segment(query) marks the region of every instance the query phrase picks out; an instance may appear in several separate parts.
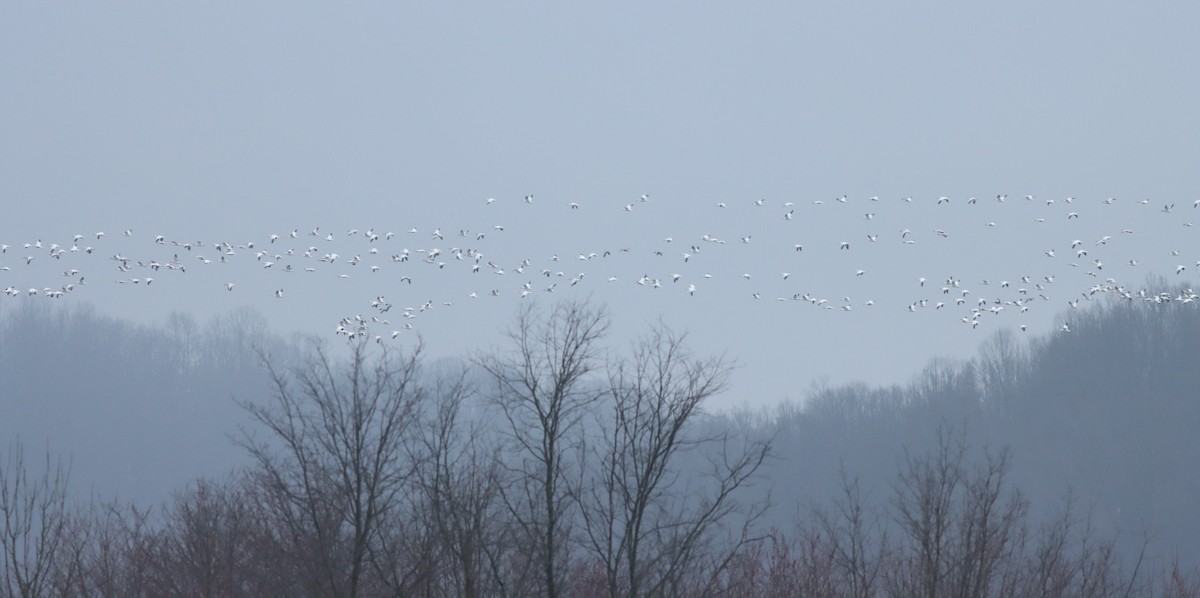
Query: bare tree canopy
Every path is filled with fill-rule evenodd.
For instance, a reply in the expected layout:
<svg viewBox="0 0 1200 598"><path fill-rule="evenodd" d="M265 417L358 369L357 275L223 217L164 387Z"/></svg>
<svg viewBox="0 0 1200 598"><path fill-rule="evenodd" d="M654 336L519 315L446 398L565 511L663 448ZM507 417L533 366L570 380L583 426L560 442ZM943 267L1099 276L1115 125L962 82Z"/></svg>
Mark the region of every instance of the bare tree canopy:
<svg viewBox="0 0 1200 598"><path fill-rule="evenodd" d="M48 452L39 475L28 468L23 447L19 443L10 446L0 460L0 548L3 552L3 559L0 563L0 579L5 595L24 598L48 595L52 578L56 571L58 553L66 539L68 528L68 513L66 503L66 489L68 470L61 461L52 460Z"/></svg>
<svg viewBox="0 0 1200 598"><path fill-rule="evenodd" d="M609 360L607 402L596 421L599 432L593 435L589 473L593 478L581 496L583 525L587 538L586 545L603 566L608 596L677 595L690 583L714 574L697 555L711 540L710 536L740 506L746 507L747 521L752 521L764 505L738 505L734 495L762 465L770 444L764 442L752 443L735 452L726 432L710 433L697 426L705 402L726 388L732 366L723 356L699 357L692 354L683 336L660 324L634 343L629 358ZM708 471L685 472L679 460L683 453L714 448L717 452L698 456L710 458ZM738 552L747 538L737 534L725 544L728 555ZM717 555L718 570L726 559Z"/></svg>
<svg viewBox="0 0 1200 598"><path fill-rule="evenodd" d="M578 467L573 470L567 460L579 449L578 425L594 403L603 396L602 386L588 377L600 368L600 342L610 326L605 308L576 302L562 302L543 314L533 304L523 307L507 334L512 346L506 351L481 356L475 361L487 373L492 384L493 399L508 424L503 431L511 441L513 478L501 493L533 556L531 564L538 572L535 592L553 598L560 596L570 564L570 554L573 537L569 515L580 485Z"/></svg>
<svg viewBox="0 0 1200 598"><path fill-rule="evenodd" d="M247 433L242 442L258 463L254 475L261 497L279 529L287 535L299 571L309 584L310 593L358 597L371 551L378 538L380 522L396 507L414 468L405 458L407 435L416 422L416 411L425 394L418 381L420 348L405 356L397 356L382 347L375 356L365 339L352 345L349 362L338 365L320 344L314 344L308 361L282 372L267 360L266 364L277 392L269 404L242 403L249 414L270 433L266 442Z"/></svg>

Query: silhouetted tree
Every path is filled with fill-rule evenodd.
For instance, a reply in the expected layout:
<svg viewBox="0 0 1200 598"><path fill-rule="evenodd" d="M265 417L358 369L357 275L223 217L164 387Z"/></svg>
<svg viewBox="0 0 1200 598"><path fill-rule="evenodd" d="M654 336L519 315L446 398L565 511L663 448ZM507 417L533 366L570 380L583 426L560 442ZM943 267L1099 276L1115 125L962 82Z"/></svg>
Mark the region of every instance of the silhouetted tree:
<svg viewBox="0 0 1200 598"><path fill-rule="evenodd" d="M270 572L275 568L259 561L260 555L256 554L260 521L241 478L219 482L200 479L177 495L165 509L161 526L153 541L154 591L155 595L204 598L264 596L264 580L270 579Z"/></svg>
<svg viewBox="0 0 1200 598"><path fill-rule="evenodd" d="M406 458L408 435L416 421L415 410L425 393L418 383L419 348L406 357L396 357L384 348L372 356L370 344L363 341L352 344L349 362L339 366L320 344L315 344L307 363L281 371L266 361L276 392L271 403L242 402L245 409L269 434L269 441L260 441L247 432L242 443L257 462L252 474L262 504L291 558L295 559L309 594L354 597L360 594L380 525L398 504L414 468Z"/></svg>
<svg viewBox="0 0 1200 598"><path fill-rule="evenodd" d="M503 471L495 435L490 434L476 413L463 413L470 409L469 400L475 397L473 388L467 381L467 372L464 368L456 373L439 376L422 421L413 459L418 465L414 479L415 490L411 498L412 515L427 527L427 537L434 548L428 552L433 560L425 592L430 595L451 595L471 598L502 593L494 575L493 563L511 559L514 543L504 536L503 506L499 497Z"/></svg>
<svg viewBox="0 0 1200 598"><path fill-rule="evenodd" d="M1013 554L1027 504L1019 494L1006 492L1004 485L1008 469L1006 451L998 455L986 454L977 468L971 468L966 461L967 448L962 434L953 435L944 427L939 430L934 452L927 456L907 456L894 486L892 501L893 517L900 533L900 542L893 553L894 561L885 577L889 593L909 596L979 598L995 595L1002 571L1013 564Z"/></svg>
<svg viewBox="0 0 1200 598"><path fill-rule="evenodd" d="M812 525L803 535L810 543L820 547L819 554L828 554L830 583L826 584L834 595L850 598L869 598L878 594L887 552L888 539L881 523L881 515L867 504L857 479L850 479L844 469L841 473L840 493L830 509L815 508L812 513Z"/></svg>
<svg viewBox="0 0 1200 598"><path fill-rule="evenodd" d="M581 496L581 513L589 549L604 566L608 596L677 595L687 576L692 584L715 575L747 542L745 527L718 546L710 536L738 510L751 522L763 509L763 503L742 505L735 500L737 491L746 484L765 460L769 442L748 442L740 447L726 430L716 434L696 428L705 402L725 389L732 366L722 357L696 357L688 349L685 337L659 325L633 346L631 358L609 363L609 413L601 415L592 445L595 462L590 464L591 478ZM708 471L684 472L679 463L682 452L711 450Z"/></svg>
<svg viewBox="0 0 1200 598"><path fill-rule="evenodd" d="M565 575L571 570L570 549L573 539L571 508L580 491L579 471L567 462L579 446L579 424L604 394L604 388L590 377L600 365L598 344L608 329L608 317L604 309L577 302L563 302L542 313L531 304L522 308L507 335L512 347L476 359L492 381L492 397L507 425L504 432L510 441L512 478L501 493L530 552L530 565L536 567L540 584L531 592L554 598L562 595Z"/></svg>
<svg viewBox="0 0 1200 598"><path fill-rule="evenodd" d="M0 582L5 598L38 598L49 595L69 526L69 514L66 503L67 485L69 470L61 461L52 459L48 452L40 472L30 471L26 464L23 446L19 442L10 445L0 460L0 549L3 553L0 563Z"/></svg>

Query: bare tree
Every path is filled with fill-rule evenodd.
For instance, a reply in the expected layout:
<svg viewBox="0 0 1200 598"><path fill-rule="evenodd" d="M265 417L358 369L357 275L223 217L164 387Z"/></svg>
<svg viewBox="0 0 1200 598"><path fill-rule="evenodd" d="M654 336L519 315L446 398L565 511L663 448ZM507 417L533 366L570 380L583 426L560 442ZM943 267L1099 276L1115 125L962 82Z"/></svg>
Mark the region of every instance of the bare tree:
<svg viewBox="0 0 1200 598"><path fill-rule="evenodd" d="M309 583L302 591L314 595L355 597L361 594L376 529L396 505L413 468L406 459L405 438L415 420L413 413L424 393L417 380L420 348L405 357L395 357L385 349L373 356L370 343L352 342L349 362L339 366L321 345L315 342L310 358L302 365L281 370L267 360L267 367L276 392L269 404L241 403L248 413L269 432L271 442L259 441L247 432L242 443L257 462L253 475L260 499L283 543Z"/></svg>
<svg viewBox="0 0 1200 598"><path fill-rule="evenodd" d="M905 542L896 547L895 559L886 579L890 593L910 596L980 598L995 594L995 589L1004 578L1003 569L1015 565L1020 530L1028 504L1018 493L1004 491L1008 468L1007 453L986 454L981 464L972 471L966 463L967 450L963 434L953 437L946 427L938 429L934 454L924 457L907 457L894 488L892 503L894 519Z"/></svg>
<svg viewBox="0 0 1200 598"><path fill-rule="evenodd" d="M966 472L962 480L962 489L954 549L957 554L955 586L959 589L956 595L966 598L982 598L993 595L997 582L1005 578L1004 572L1018 565L1019 556L1016 552L1023 531L1022 524L1029 504L1018 492L1007 492L1004 485L1008 475L1008 450L1002 450L996 454L986 453L982 462Z"/></svg>
<svg viewBox="0 0 1200 598"><path fill-rule="evenodd" d="M1075 496L1068 494L1062 513L1054 519L1041 524L1037 532L1021 542L1023 550L1017 567L1010 574L1002 595L1035 598L1108 598L1155 595L1152 589L1154 579L1139 585L1139 571L1142 566L1149 539L1145 539L1131 573L1126 573L1118 555L1116 537L1102 537L1095 531L1091 509L1087 510L1082 516L1078 516ZM1169 584L1187 584L1189 580L1176 569L1169 575L1164 571L1160 577L1164 595L1169 595Z"/></svg>
<svg viewBox="0 0 1200 598"><path fill-rule="evenodd" d="M572 539L570 510L579 488L578 472L570 469L567 459L579 447L578 424L603 393L602 385L588 379L598 369L598 342L609 328L606 309L576 302L561 302L544 314L530 304L519 311L515 325L506 333L513 346L509 350L479 357L477 361L494 383L494 401L507 423L505 433L512 443L513 459L508 464L516 478L501 493L521 534L528 543L541 582L535 593L552 598L562 595L564 578L570 568L569 552Z"/></svg>
<svg viewBox="0 0 1200 598"><path fill-rule="evenodd" d="M153 540L149 522L150 509L114 500L91 505L82 515L89 518L90 525L85 534L86 546L84 553L84 578L78 595L102 598L135 598L152 595L150 591L153 563L158 557L152 547Z"/></svg>
<svg viewBox="0 0 1200 598"><path fill-rule="evenodd" d="M1181 568L1178 558L1174 558L1170 564L1169 570L1164 573L1162 577L1160 594L1165 598L1200 598L1200 581L1195 574L1199 570L1194 570L1189 574L1184 572Z"/></svg>
<svg viewBox="0 0 1200 598"><path fill-rule="evenodd" d="M608 396L611 413L602 415L598 426L602 431L592 443L596 463L590 465L593 479L582 495L582 518L589 548L604 566L609 596L667 595L686 575L699 573L698 564L705 561L723 564L746 543L746 534L736 535L716 549L709 536L741 506L753 519L764 505L739 505L734 497L760 467L768 451L768 442L751 442L735 450L725 431L712 435L696 428L705 402L726 388L732 365L723 357L697 357L687 348L686 337L659 325L634 345L631 358L610 363ZM717 451L709 455L711 468L694 477L682 469L680 459L683 453L709 449ZM714 549L710 554L699 554L706 548Z"/></svg>
<svg viewBox="0 0 1200 598"><path fill-rule="evenodd" d="M908 543L909 549L894 566L888 581L893 593L930 598L939 597L950 574L950 547L956 494L960 481L960 468L966 450L964 444L951 444L944 429L940 429L936 455L932 457L918 457L908 456L895 486L892 505L895 511L895 519Z"/></svg>
<svg viewBox="0 0 1200 598"><path fill-rule="evenodd" d="M813 513L815 528L805 531L803 535L822 545L830 557L831 590L837 595L852 598L871 598L879 593L879 581L886 556L887 546L886 531L881 529L880 515L866 504L858 480L849 478L844 468L841 472L840 494L835 500L832 510L814 508Z"/></svg>
<svg viewBox="0 0 1200 598"><path fill-rule="evenodd" d="M1003 400L1011 400L1018 391L1019 385L1028 375L1029 367L1029 357L1025 346L1011 329L1003 328L998 330L980 345L977 361L978 365L977 371L980 378L980 384L985 400L992 402Z"/></svg>
<svg viewBox="0 0 1200 598"><path fill-rule="evenodd" d="M4 459L0 460L0 549L4 552L0 564L0 588L6 598L34 598L49 595L61 547L65 543L69 520L66 504L67 485L69 474L61 460L52 460L48 452L40 474L30 472L26 465L22 445L18 443L10 446Z"/></svg>
<svg viewBox="0 0 1200 598"><path fill-rule="evenodd" d="M478 415L463 412L475 391L467 381L467 370L463 369L454 374L438 377L433 400L428 403L430 413L425 414L413 460L419 464L415 477L416 492L412 493L412 509L428 529L437 562L431 569L426 589L430 595L452 595L470 598L499 593L500 588L494 584L490 562L505 558L513 545L502 536L501 505L499 494L502 472L494 436L489 435Z"/></svg>
<svg viewBox="0 0 1200 598"><path fill-rule="evenodd" d="M257 577L254 549L257 521L250 501L238 479L222 482L201 479L175 497L164 513L165 519L153 542L154 594L164 596L185 596L203 598L258 596L253 579Z"/></svg>

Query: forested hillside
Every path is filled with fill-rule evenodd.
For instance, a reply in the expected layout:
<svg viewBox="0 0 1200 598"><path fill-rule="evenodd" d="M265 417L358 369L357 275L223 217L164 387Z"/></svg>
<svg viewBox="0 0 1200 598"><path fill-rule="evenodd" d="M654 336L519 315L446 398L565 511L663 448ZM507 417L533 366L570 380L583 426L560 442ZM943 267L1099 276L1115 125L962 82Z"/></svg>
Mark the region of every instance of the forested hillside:
<svg viewBox="0 0 1200 598"><path fill-rule="evenodd" d="M1009 450L1012 486L1025 494L1039 520L1055 516L1070 498L1077 513L1086 513L1093 529L1119 535L1123 555L1138 551L1146 535L1166 554L1176 554L1194 564L1200 557L1200 514L1194 507L1200 499L1200 362L1200 309L1173 296L1165 300L1110 300L1060 315L1069 330L1036 335L1003 329L983 342L977 355L968 359L936 358L907 385L881 388L853 385L813 389L803 406L788 405L773 412L765 425L776 430L776 497L820 502L832 496L841 467L880 500L888 495L904 451L917 454L932 447L939 426L960 429L974 452Z"/></svg>
<svg viewBox="0 0 1200 598"><path fill-rule="evenodd" d="M228 439L245 421L244 412L236 406L232 398L260 396L270 389L258 352L259 348L282 360L293 347L268 333L263 317L252 310L237 310L202 324L185 314L176 313L162 326L152 327L106 317L86 307L68 307L30 302L0 314L0 430L6 444L20 439L30 447L68 456L73 466L77 494L119 495L127 499L155 502L168 498L171 492L199 475L222 475L246 459Z"/></svg>

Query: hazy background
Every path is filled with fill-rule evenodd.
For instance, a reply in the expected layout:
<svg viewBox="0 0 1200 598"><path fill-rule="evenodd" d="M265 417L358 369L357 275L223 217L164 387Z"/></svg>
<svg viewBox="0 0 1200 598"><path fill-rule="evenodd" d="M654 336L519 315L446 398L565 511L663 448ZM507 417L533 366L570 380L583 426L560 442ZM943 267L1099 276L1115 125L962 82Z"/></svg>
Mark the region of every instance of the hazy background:
<svg viewBox="0 0 1200 598"><path fill-rule="evenodd" d="M19 297L0 296L0 313L32 300L25 289L58 288L86 276L61 302L93 305L96 313L165 326L172 311L193 314L199 324L242 307L256 308L272 331L314 333L330 339L340 317L375 314L368 303L381 294L396 306L372 333L390 337L403 307L433 302L395 342L412 344L419 331L434 355L461 355L493 345L515 311L524 281L544 303L567 294L571 276L589 274L572 292L610 305L617 343L657 317L692 334L698 348L731 355L742 364L720 406L770 406L785 398L802 399L813 381L903 383L934 355L971 356L988 331L1021 324L1048 333L1073 298L1110 275L1134 290L1155 274L1188 286L1199 271L1195 228L1200 129L1200 82L1193 73L1200 8L1189 2L966 5L958 3L608 3L593 8L551 3L363 4L347 7L253 3L130 4L22 3L0 8L0 201L0 286L20 289ZM1015 298L1020 276L1055 277L1048 302L982 319L978 331L959 322L967 307L932 308L943 280L952 275L976 296ZM265 270L253 253L268 245L272 254L314 246L341 256L332 266L294 255ZM449 258L451 247L475 247L506 270L504 277ZM68 375L88 357L45 355L46 375ZM219 258L211 243L248 244L225 264L200 265L195 255ZM70 247L76 233L97 250L49 257L49 243ZM854 307L849 313L789 300L800 292ZM188 272L151 272L136 262L169 261L178 253ZM23 401L20 413L52 426L55 414ZM418 250L442 248L446 268L420 263ZM543 267L564 272L554 296L546 295ZM228 393L211 394L211 413L231 413ZM372 244L351 228L398 235ZM662 279L664 289L634 285L642 275ZM1075 238L1093 253L1078 259L1069 247ZM113 254L131 258L131 272L119 272ZM13 414L17 398L6 391L0 409ZM149 275L157 280L150 286L115 282ZM389 261L405 247L415 257L403 265ZM613 255L580 262L576 255L608 250ZM681 256L693 242L703 250L685 264ZM1089 278L1092 260L1103 258L1105 271ZM914 314L905 307L922 298L932 303ZM170 241L206 243L188 253ZM316 226L335 241L306 236ZM918 243L901 244L904 228ZM700 242L705 233L729 243ZM526 274L511 272L529 258Z"/></svg>
<svg viewBox="0 0 1200 598"><path fill-rule="evenodd" d="M15 247L40 239L68 246L73 234L136 232L127 256L140 260L155 234L174 240L244 243L295 229L422 231L381 246L380 259L403 247L456 246L455 231L508 227L478 246L503 266L625 246L635 249L620 267L588 265L590 289L633 325L668 314L668 320L745 363L729 402L770 403L815 379L901 381L931 355L971 351L979 339L962 328L903 318L898 309L926 295L905 287L914 277L976 279L1065 273L1032 260L1083 236L1056 213L1042 229L1010 226L989 247L975 244L999 216L965 211L966 197L1053 198L1078 197L1089 234L1126 228L1130 214L1096 210L1102 198L1176 204L1190 209L1196 186L1200 86L1190 70L1200 9L1191 3L968 6L930 2L891 4L766 3L762 4L620 3L591 8L543 3L429 5L380 3L343 8L235 3L192 6L133 3L98 6L33 3L6 6L0 24L0 240ZM328 286L288 289L287 302L270 302L272 289L296 285L228 273L139 294L100 287L118 279L95 266L84 297L105 312L160 323L172 309L211 314L242 305L259 306L276 329L327 333L340 317L368 310L367 301L381 293L400 306L486 292L493 284L400 286L393 277L345 293ZM790 270L796 283L780 289L743 283L718 303L651 302L628 285L645 273L663 277L680 270L678 254L703 233L729 240L755 233L753 252L732 246L684 275L723 272L725 289L744 271L764 280ZM878 302L877 319L792 317L798 310L746 310L752 291L770 299L795 292ZM514 301L482 315L445 317L422 332L439 353L477 346L511 317ZM932 205L940 195L953 198L955 211L896 213L904 196ZM857 252L870 232L882 236L872 255L835 256L839 240L853 240ZM24 286L17 267L26 253L9 249L0 285ZM900 254L898 233L911 227L927 254ZM669 234L677 240L662 267L651 267L648 256ZM805 213L816 199L845 210L837 217ZM933 249L935 228L950 231L957 245ZM798 217L784 230L781 203L795 201ZM627 215L621 208L645 192L652 202ZM1162 219L1135 222L1141 234L1168 227ZM337 250L344 259L369 247L343 241ZM877 277L870 287L848 275L860 267ZM596 288L609 275L620 277L620 291ZM1167 257L1152 273L1172 273L1177 261ZM788 252L793 243L806 244L805 262ZM427 233L440 226L448 237L434 245ZM1012 209L1012 222L1028 223L1035 216ZM1047 328L1052 312L1044 310L1031 324ZM235 279L246 292L217 293ZM560 267L569 277L586 270L571 263ZM498 198L493 214L482 211L486 197ZM506 280L509 300L523 281ZM881 197L880 208L864 206L868 196ZM843 194L858 206L832 205ZM535 206L515 205L533 193ZM707 209L728 202L725 214Z"/></svg>

